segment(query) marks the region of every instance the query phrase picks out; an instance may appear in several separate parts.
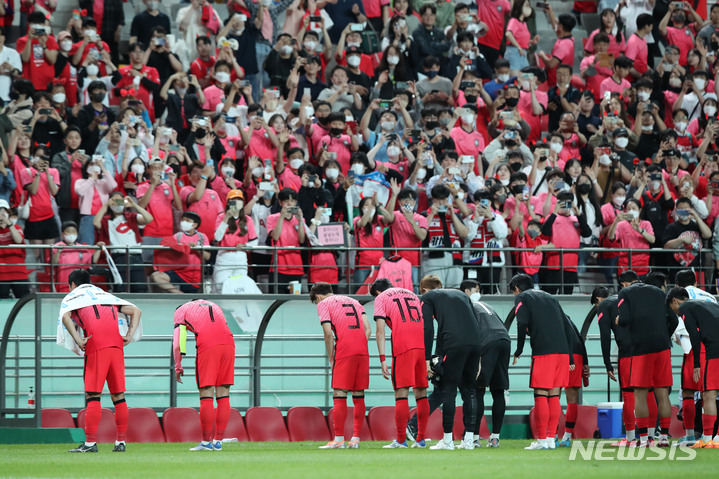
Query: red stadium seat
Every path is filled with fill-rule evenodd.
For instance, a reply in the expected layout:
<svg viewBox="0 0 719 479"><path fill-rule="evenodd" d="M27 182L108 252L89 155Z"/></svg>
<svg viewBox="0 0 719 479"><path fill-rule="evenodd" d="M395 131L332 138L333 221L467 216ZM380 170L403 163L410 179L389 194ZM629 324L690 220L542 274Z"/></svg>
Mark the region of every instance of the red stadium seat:
<svg viewBox="0 0 719 479"><path fill-rule="evenodd" d="M157 415L153 409L141 407L142 408L129 408L129 417L127 435L127 441L130 443L162 443L166 441L164 434Z"/></svg>
<svg viewBox="0 0 719 479"><path fill-rule="evenodd" d="M176 407L165 410L162 417L163 428L165 436L167 442L200 442L202 438L201 426L199 414L195 409L182 407Z"/></svg>
<svg viewBox="0 0 719 479"><path fill-rule="evenodd" d="M368 422L374 440L379 441L391 441L397 438L397 430L395 420L395 406L377 406L371 408L368 415Z"/></svg>
<svg viewBox="0 0 719 479"><path fill-rule="evenodd" d="M100 423L98 429L97 438L99 443L114 443L116 439L116 428L114 414L112 410L106 408L102 408L102 414ZM86 409L83 409L77 413L77 428L85 428L85 419Z"/></svg>
<svg viewBox="0 0 719 479"><path fill-rule="evenodd" d="M277 441L289 441L289 435L287 431L281 411L273 407L252 407L246 411L245 417L247 430L250 440L254 442Z"/></svg>
<svg viewBox="0 0 719 479"><path fill-rule="evenodd" d="M237 409L231 408L228 422L224 436L226 438L236 438L240 442L247 442L249 439L243 418Z"/></svg>
<svg viewBox="0 0 719 479"><path fill-rule="evenodd" d="M431 439L437 441L443 438L442 415L441 409L437 409L430 415L427 426L427 430L425 436L426 439ZM410 419L416 412L416 407L410 410Z"/></svg>
<svg viewBox="0 0 719 479"><path fill-rule="evenodd" d="M350 405L347 409L347 418L346 416L344 435L346 439L352 438L353 428L353 417L354 407ZM366 416L365 418L361 433L361 439L365 441L373 440L373 438ZM330 432L334 435L334 424L333 413L334 407L328 412L327 420Z"/></svg>
<svg viewBox="0 0 719 479"><path fill-rule="evenodd" d="M580 439L592 439L596 430L598 429L597 420L597 407L588 405L578 405L578 413L574 431L573 434L573 438Z"/></svg>
<svg viewBox="0 0 719 479"><path fill-rule="evenodd" d="M533 407L530 411L529 416L530 428L532 433L532 437L535 438L537 437L536 432L536 427L535 408ZM565 421L565 415L563 411L561 413L557 430L557 434L561 437L564 433Z"/></svg>
<svg viewBox="0 0 719 479"><path fill-rule="evenodd" d="M331 435L324 415L320 409L316 407L305 407L299 406L290 408L287 414L287 425L290 441L327 441L331 439Z"/></svg>
<svg viewBox="0 0 719 479"><path fill-rule="evenodd" d="M680 438L684 436L685 432L683 422L678 419L677 416L679 410L678 406L672 406L671 411L671 420L669 433L672 438Z"/></svg>
<svg viewBox="0 0 719 479"><path fill-rule="evenodd" d="M75 428L76 426L75 421L70 412L66 409L54 408L48 408L46 409L42 409L41 414L41 427L46 428Z"/></svg>

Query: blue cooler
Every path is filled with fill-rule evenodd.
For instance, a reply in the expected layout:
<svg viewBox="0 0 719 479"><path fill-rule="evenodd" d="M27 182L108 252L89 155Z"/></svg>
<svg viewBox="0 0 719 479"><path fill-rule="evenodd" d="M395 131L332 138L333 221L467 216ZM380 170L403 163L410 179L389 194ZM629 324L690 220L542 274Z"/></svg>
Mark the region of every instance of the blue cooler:
<svg viewBox="0 0 719 479"><path fill-rule="evenodd" d="M597 404L597 422L602 438L619 438L623 437L622 424L622 418L623 402L602 402Z"/></svg>

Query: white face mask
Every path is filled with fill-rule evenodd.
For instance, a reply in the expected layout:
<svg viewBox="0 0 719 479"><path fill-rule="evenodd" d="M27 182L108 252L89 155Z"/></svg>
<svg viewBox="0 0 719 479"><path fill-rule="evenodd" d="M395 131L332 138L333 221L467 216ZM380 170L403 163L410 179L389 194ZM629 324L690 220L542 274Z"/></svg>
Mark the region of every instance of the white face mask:
<svg viewBox="0 0 719 479"><path fill-rule="evenodd" d="M400 60L399 56L388 56L387 61L389 65L393 65L394 66L398 64Z"/></svg>
<svg viewBox="0 0 719 479"><path fill-rule="evenodd" d="M683 132L686 128L688 123L685 121L680 121L675 123L675 128L676 126L677 131Z"/></svg>
<svg viewBox="0 0 719 479"><path fill-rule="evenodd" d="M645 101L649 100L650 96L650 92L643 91L639 91L641 92L638 92L638 99L641 101Z"/></svg>
<svg viewBox="0 0 719 479"><path fill-rule="evenodd" d="M285 55L289 55L291 54L293 50L292 46L288 45L285 45L280 48L280 54Z"/></svg>
<svg viewBox="0 0 719 479"><path fill-rule="evenodd" d="M226 72L216 72L215 74L215 78L218 82L222 83L226 83L230 81L230 74Z"/></svg>
<svg viewBox="0 0 719 479"><path fill-rule="evenodd" d="M52 95L52 101L59 104L64 103L66 99L66 95L63 93L59 93Z"/></svg>
<svg viewBox="0 0 719 479"><path fill-rule="evenodd" d="M101 172L101 168L99 166L95 165L90 165L87 170L89 174L95 173L99 174Z"/></svg>
<svg viewBox="0 0 719 479"><path fill-rule="evenodd" d="M358 48L361 46L361 42L346 42L347 49L348 48L355 47L359 47Z"/></svg>
<svg viewBox="0 0 719 479"><path fill-rule="evenodd" d="M373 206L370 211L370 216L374 217L376 210ZM367 213L368 209L364 208L366 209L363 209L363 215Z"/></svg>
<svg viewBox="0 0 719 479"><path fill-rule="evenodd" d="M355 173L355 174L360 175L364 174L365 170L365 166L360 163L356 163L351 166L352 171L356 172Z"/></svg>
<svg viewBox="0 0 719 479"><path fill-rule="evenodd" d="M474 124L474 115L472 114L463 114L461 117L462 123L465 125L470 126Z"/></svg>
<svg viewBox="0 0 719 479"><path fill-rule="evenodd" d="M463 191L461 191L457 193L456 198L460 200L464 200L464 199L466 195Z"/></svg>
<svg viewBox="0 0 719 479"><path fill-rule="evenodd" d="M599 161L601 165L610 165L612 162L611 158L607 155L602 155L599 157Z"/></svg>
<svg viewBox="0 0 719 479"><path fill-rule="evenodd" d="M682 83L680 78L676 77L671 77L669 81L670 86L676 88L681 87L681 85Z"/></svg>
<svg viewBox="0 0 719 479"><path fill-rule="evenodd" d="M717 112L717 107L709 105L710 106L705 106L704 109L705 114L709 116L714 116Z"/></svg>
<svg viewBox="0 0 719 479"><path fill-rule="evenodd" d="M650 187L652 191L654 191L658 190L661 186L661 181L654 181L650 182Z"/></svg>
<svg viewBox="0 0 719 479"><path fill-rule="evenodd" d="M472 302L476 302L480 301L481 297L481 293L480 292L470 293L470 299Z"/></svg>
<svg viewBox="0 0 719 479"><path fill-rule="evenodd" d="M186 221L184 220L180 222L180 228L183 232L187 232L191 231L194 227L194 222L190 221Z"/></svg>
<svg viewBox="0 0 719 479"><path fill-rule="evenodd" d="M520 84L522 89L526 91L529 91L530 89L530 85L529 81L521 81Z"/></svg>
<svg viewBox="0 0 719 479"><path fill-rule="evenodd" d="M316 46L316 42L312 40L307 40L309 41L305 41L303 44L306 50L311 51L315 51Z"/></svg>
<svg viewBox="0 0 719 479"><path fill-rule="evenodd" d="M563 148L563 143L553 142L551 143L550 144L550 149L556 153L557 154L559 154L561 152Z"/></svg>
<svg viewBox="0 0 719 479"><path fill-rule="evenodd" d="M637 219L639 216L639 211L637 210L628 210L627 212L630 216L631 214L632 219Z"/></svg>
<svg viewBox="0 0 719 479"><path fill-rule="evenodd" d="M331 180L338 178L339 174L339 170L336 168L328 168L325 172L327 178Z"/></svg>
<svg viewBox="0 0 719 479"><path fill-rule="evenodd" d="M61 50L66 51L66 52L71 50L73 44L71 40L62 40L59 45L61 49Z"/></svg>
<svg viewBox="0 0 719 479"><path fill-rule="evenodd" d="M360 57L356 55L352 55L352 56L347 57L347 64L351 67L355 68L359 66L361 62L361 57Z"/></svg>
<svg viewBox="0 0 719 479"><path fill-rule="evenodd" d="M500 184L504 186L508 186L509 184L509 179L500 179Z"/></svg>
<svg viewBox="0 0 719 479"><path fill-rule="evenodd" d="M615 206L620 207L623 205L626 199L626 197L624 196L616 196L618 197L614 197L613 202Z"/></svg>
<svg viewBox="0 0 719 479"><path fill-rule="evenodd" d="M387 152L388 156L393 157L395 157L399 155L400 151L399 147L395 146L391 146L387 147Z"/></svg>
<svg viewBox="0 0 719 479"><path fill-rule="evenodd" d="M78 234L65 234L67 235L63 235L63 238L66 243L70 244L74 243L77 239Z"/></svg>
<svg viewBox="0 0 719 479"><path fill-rule="evenodd" d="M501 83L505 83L509 80L510 76L509 74L498 74L497 77L497 81Z"/></svg>
<svg viewBox="0 0 719 479"><path fill-rule="evenodd" d="M522 9L522 13L525 18L531 16L532 12L532 11L531 7L523 7Z"/></svg>
<svg viewBox="0 0 719 479"><path fill-rule="evenodd" d="M625 137L620 137L615 140L615 145L620 148L626 148L627 144L628 146L629 139Z"/></svg>
<svg viewBox="0 0 719 479"><path fill-rule="evenodd" d="M120 205L111 205L111 209L114 213L118 214L123 212L124 210L124 206Z"/></svg>
<svg viewBox="0 0 719 479"><path fill-rule="evenodd" d="M158 1L150 1L149 3L148 1L148 6L149 10L155 11L159 9L159 6L160 2Z"/></svg>
<svg viewBox="0 0 719 479"><path fill-rule="evenodd" d="M422 168L417 171L417 173L416 178L419 180L423 180L427 175L427 170L424 168Z"/></svg>
<svg viewBox="0 0 719 479"><path fill-rule="evenodd" d="M86 72L88 76L93 77L97 76L99 73L99 68L96 64L91 64L86 67Z"/></svg>
<svg viewBox="0 0 719 479"><path fill-rule="evenodd" d="M221 170L222 175L226 177L230 177L234 176L235 170L233 167L222 167Z"/></svg>
<svg viewBox="0 0 719 479"><path fill-rule="evenodd" d="M394 130L395 126L395 123L391 121L382 121L380 125L381 129L385 131L390 131Z"/></svg>
<svg viewBox="0 0 719 479"><path fill-rule="evenodd" d="M252 169L252 175L256 177L259 177L263 175L264 171L265 170L261 167L257 167Z"/></svg>
<svg viewBox="0 0 719 479"><path fill-rule="evenodd" d="M84 30L83 35L86 36L93 38L96 34L96 31L92 29L86 29L88 30Z"/></svg>
<svg viewBox="0 0 719 479"><path fill-rule="evenodd" d="M145 170L145 166L141 164L135 164L131 166L131 170L134 174L139 176L144 174Z"/></svg>
<svg viewBox="0 0 719 479"><path fill-rule="evenodd" d="M707 82L705 79L701 78L695 78L694 80L694 84L696 88L700 91L702 91L705 89Z"/></svg>
<svg viewBox="0 0 719 479"><path fill-rule="evenodd" d="M290 160L290 166L291 168L296 170L300 168L304 163L304 160L300 158L298 158Z"/></svg>
<svg viewBox="0 0 719 479"><path fill-rule="evenodd" d="M654 125L642 125L641 128L642 131L647 132L652 132L654 128Z"/></svg>

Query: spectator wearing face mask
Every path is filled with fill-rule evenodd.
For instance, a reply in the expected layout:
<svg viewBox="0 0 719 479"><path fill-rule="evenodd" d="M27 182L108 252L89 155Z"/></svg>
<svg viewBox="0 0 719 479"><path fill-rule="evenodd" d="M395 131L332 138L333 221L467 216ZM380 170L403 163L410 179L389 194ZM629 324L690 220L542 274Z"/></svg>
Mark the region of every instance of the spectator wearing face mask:
<svg viewBox="0 0 719 479"><path fill-rule="evenodd" d="M468 233L466 241L467 247L475 249L471 251L465 251L461 254L464 265L464 279L477 277L482 286L481 293L486 294L492 294L496 292L495 288L499 286L501 271L505 263L505 257L502 248L502 244L508 233L507 225L500 212L492 206L492 193L488 191L477 191L474 196L474 207L471 215L465 218L464 222L468 229Z"/></svg>
<svg viewBox="0 0 719 479"><path fill-rule="evenodd" d="M451 131L450 136L454 142L456 150L462 161L463 166L469 166L471 171L482 177L484 176L484 167L480 153L485 147L484 137L476 130L476 124L477 106L467 104L462 109L457 112L459 118L454 127ZM464 163L470 159L472 159L472 163Z"/></svg>
<svg viewBox="0 0 719 479"><path fill-rule="evenodd" d="M241 187L241 182L234 177L236 169L234 159L226 157L220 163L219 171L215 178L210 182L210 186L213 191L217 192L220 199L225 203L225 199L230 191L238 189Z"/></svg>
<svg viewBox="0 0 719 479"><path fill-rule="evenodd" d="M675 268L681 267L688 268L701 268L701 252L703 240L711 238L712 232L693 208L690 199L682 197L676 200L674 215L676 220L664 229L662 239L665 249L675 249L680 251L668 255L668 267Z"/></svg>
<svg viewBox="0 0 719 479"><path fill-rule="evenodd" d="M670 3L667 11L658 26L658 30L665 38L668 44L675 45L679 50L679 64L683 66L687 66L687 54L694 46L694 39L697 32L697 26L703 25L704 21L688 3L684 3L682 8L678 9L675 4ZM688 16L692 17L693 23L688 23ZM673 26L668 26L670 19ZM687 9L689 14L687 15Z"/></svg>
<svg viewBox="0 0 719 479"><path fill-rule="evenodd" d="M105 168L104 161L98 157L94 156L86 160L83 166L83 177L75 182L74 187L77 194L81 218L79 230L79 241L88 244L95 244L95 231L93 225L93 219L102 206L109 199L109 193L113 191L117 186L114 175Z"/></svg>
<svg viewBox="0 0 719 479"><path fill-rule="evenodd" d="M20 54L22 61L22 77L31 81L37 90L44 90L49 82L54 78L54 66L58 53L58 45L51 33L51 29L45 16L41 12L37 11L28 15L28 30L26 35L19 38L16 43L16 49Z"/></svg>
<svg viewBox="0 0 719 479"><path fill-rule="evenodd" d="M660 167L655 164L651 164L647 169L644 182L641 183L634 194L634 198L639 199L644 214L644 218L650 222L656 237L661 241L663 241L664 230L668 223L668 214L673 210L675 205L673 195L667 186L665 178Z"/></svg>
<svg viewBox="0 0 719 479"><path fill-rule="evenodd" d="M185 142L192 124L187 120L194 118L202 113L201 107L206 101L204 94L195 76L189 77L183 72L179 72L170 76L163 86L159 93L160 98L165 101L167 109L166 125L178 132L177 137L177 142L181 144ZM169 92L171 87L174 92Z"/></svg>
<svg viewBox="0 0 719 479"><path fill-rule="evenodd" d="M321 147L318 152L318 162L320 167L323 166L322 160L325 152L330 153L330 158L336 160L341 166L342 173L346 175L349 170L352 153L357 151L359 147L356 135L352 134L346 123L344 113L336 112L329 115L329 133L321 138L320 143ZM362 171L355 170L355 174L364 174L368 172L363 169Z"/></svg>
<svg viewBox="0 0 719 479"><path fill-rule="evenodd" d="M335 57L338 65L347 66L358 69L370 77L375 75L372 57L362 52L361 48L362 44L362 35L358 32L351 31L352 24L348 24L343 30L338 42ZM349 58L351 53L356 58Z"/></svg>
<svg viewBox="0 0 719 479"><path fill-rule="evenodd" d="M383 209L380 204L376 204L373 197L365 197L360 201L359 208L360 214L354 218L352 231L354 231L355 243L358 250L355 262L355 267L352 280L354 290L362 284L369 275L371 271L371 267L377 267L384 255L383 251L364 249L367 248L380 248L384 246L384 236L383 225L380 219L384 216L379 212ZM388 212L390 215L394 212Z"/></svg>
<svg viewBox="0 0 719 479"><path fill-rule="evenodd" d="M83 132L83 140L82 147L88 152L94 151L100 140L100 133L104 131L117 120L114 112L104 104L107 96L107 90L106 85L100 80L91 82L87 89L90 96L90 102L82 107L78 113L74 124Z"/></svg>
<svg viewBox="0 0 719 479"><path fill-rule="evenodd" d="M617 241L620 248L638 250L651 248L655 242L654 232L649 221L640 218L640 202L633 198L627 201L624 208L624 212L616 215L614 220L609 228L607 236L610 241ZM650 253L640 253L636 251L631 251L631 265L629 261L629 251L621 251L618 258L618 275L629 269L641 276L649 274L650 258Z"/></svg>
<svg viewBox="0 0 719 479"><path fill-rule="evenodd" d="M624 206L627 196L627 191L624 183L620 181L615 181L611 186L607 196L609 201L602 205L600 211L603 225L599 239L599 246L606 249L600 253L597 262L601 267L601 271L604 275L607 283L613 283L616 273L619 253L611 250L619 247L619 242L615 239L611 240L608 236L609 228L614 222L617 216L624 212Z"/></svg>
<svg viewBox="0 0 719 479"><path fill-rule="evenodd" d="M9 207L8 200L0 198L0 245L16 245L18 246L0 249L0 298L10 298L10 290L17 300L30 293L28 282L28 272L26 266L26 251L22 246L24 242L24 234L22 228L16 224L17 220L17 212Z"/></svg>
<svg viewBox="0 0 719 479"><path fill-rule="evenodd" d="M267 230L272 242L272 246L279 248L276 254L276 261L270 274L275 274L274 269L276 269L277 279L274 288L275 293L288 293L290 281L302 281L304 273L302 256L299 251L282 249L284 247L298 247L304 245L306 241L306 235L303 211L297 204L297 193L292 190L286 188L281 190L277 197L282 208L280 212L268 216L266 223Z"/></svg>
<svg viewBox="0 0 719 479"><path fill-rule="evenodd" d="M596 97L601 98L600 90L603 81L612 76L613 70L607 56L610 42L607 34L603 32L599 32L592 38L594 53L586 55L581 61L580 66L580 76L585 79L588 90Z"/></svg>
<svg viewBox="0 0 719 479"><path fill-rule="evenodd" d="M115 93L119 95L122 89L128 90L132 89L136 91L135 96L144 104L148 111L151 121L155 122L154 95L159 93L161 82L159 73L154 67L146 65L145 52L142 45L138 44L131 44L129 48L130 64L119 69L121 78L115 87Z"/></svg>
<svg viewBox="0 0 719 479"><path fill-rule="evenodd" d="M34 155L30 158L29 167L18 169L18 182L26 192L31 205L29 209L29 216L26 221L24 230L26 239L28 239L30 244L51 244L59 235L57 224L52 207L52 197L58 194L60 183L60 178L57 169L50 167L49 151L46 146L41 145L34 148Z"/></svg>
<svg viewBox="0 0 719 479"><path fill-rule="evenodd" d="M100 248L95 249L87 248L59 248L54 250L52 263L56 265L55 276L55 288L56 292L69 292L68 279L69 274L74 270L80 268L84 269L93 264L96 264L102 251ZM78 225L71 221L62 224L62 240L54 244L54 246L88 246L88 245L78 241ZM103 246L104 242L99 242L96 246Z"/></svg>
<svg viewBox="0 0 719 479"><path fill-rule="evenodd" d="M541 222L534 220L528 222L526 228L523 224L524 219L521 211L517 210L516 216L521 220L515 234L514 247L526 249L515 255L519 271L532 277L535 287L539 286L539 274L543 259L542 249L548 242L546 238L542 236L541 229Z"/></svg>
<svg viewBox="0 0 719 479"><path fill-rule="evenodd" d="M544 80L544 72L535 68L531 67L522 74L520 82L521 88L517 109L520 113L523 120L527 122L530 128L528 140L533 141L537 141L540 137L542 116L545 115L548 105L548 97L547 93L537 89L537 85ZM554 84L556 84L556 72L555 79Z"/></svg>
<svg viewBox="0 0 719 479"><path fill-rule="evenodd" d="M219 193L209 188L216 175L214 166L195 163L189 168L189 179L190 183L182 187L180 191L180 198L185 210L195 212L202 220L203 225L198 225L198 230L209 238L214 236L214 221L217 216L223 212L224 206Z"/></svg>
<svg viewBox="0 0 719 479"><path fill-rule="evenodd" d="M452 81L444 77L439 75L441 64L440 58L434 56L426 56L422 63L424 69L423 74L425 78L420 80L416 85L417 94L425 104L430 99L429 95L435 90L449 98L452 96Z"/></svg>

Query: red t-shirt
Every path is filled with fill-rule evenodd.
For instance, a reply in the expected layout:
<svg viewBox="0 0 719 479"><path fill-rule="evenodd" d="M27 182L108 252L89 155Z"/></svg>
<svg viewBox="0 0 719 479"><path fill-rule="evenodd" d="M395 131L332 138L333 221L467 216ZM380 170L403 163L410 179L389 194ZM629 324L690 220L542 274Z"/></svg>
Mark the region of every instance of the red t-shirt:
<svg viewBox="0 0 719 479"><path fill-rule="evenodd" d="M144 227L144 236L157 237L165 237L173 234L173 220L172 205L173 197L170 185L163 183L153 189L152 195L148 204L145 208L155 219ZM143 197L150 187L149 181L146 181L139 184L136 190L138 200Z"/></svg>
<svg viewBox="0 0 719 479"><path fill-rule="evenodd" d="M336 160L339 162L341 169L343 175L347 175L350 166L351 148L351 139L347 134L343 134L338 137L331 137L330 135L326 135L321 138L320 145L321 148L322 143L326 143L328 152L337 154Z"/></svg>
<svg viewBox="0 0 719 479"><path fill-rule="evenodd" d="M370 235L366 233L365 227L358 227L361 216L356 216L353 221L353 229L355 236L358 249L357 256L357 266L378 266L383 255L383 251L377 250L366 250L363 248L382 248L384 244L383 226L378 219L372 226Z"/></svg>
<svg viewBox="0 0 719 479"><path fill-rule="evenodd" d="M22 228L17 225L13 225L6 228L0 228L0 245L15 245L15 248L0 249L0 276L3 281L24 280L28 280L28 272L25 265L26 261L26 251L23 247L23 243L18 244L13 241L11 229L16 229L24 240L24 234Z"/></svg>
<svg viewBox="0 0 719 479"><path fill-rule="evenodd" d="M419 248L422 242L417 237L412 226L401 212L395 210L394 215L394 222L390 224L390 238L392 247L398 248L397 253L412 264L412 266L419 266L419 251L406 251L401 248ZM427 219L423 216L413 212L413 219L419 228L427 230L428 226Z"/></svg>
<svg viewBox="0 0 719 479"><path fill-rule="evenodd" d="M365 335L362 316L366 312L359 302L352 298L340 295L333 295L318 303L317 309L321 324L330 323L335 337L335 350L334 357L335 361L342 358L358 355L368 356L368 342Z"/></svg>
<svg viewBox="0 0 719 479"><path fill-rule="evenodd" d="M76 310L71 313L72 319L83 329L85 338L89 337L85 350L86 354L92 353L105 348L118 348L122 349L124 344L123 339L119 332L118 325L118 311L117 306L105 305L92 305Z"/></svg>
<svg viewBox="0 0 719 479"><path fill-rule="evenodd" d="M523 90L521 90L518 105L517 107L522 117L530 126L530 133L528 139L530 141L535 141L539 140L541 131L541 119L542 115L535 115L532 111L532 104L531 93ZM546 92L535 90L535 94L538 102L543 108L545 113L548 105L548 96Z"/></svg>
<svg viewBox="0 0 719 479"><path fill-rule="evenodd" d="M210 73L216 62L216 58L211 56L209 60L205 61L198 57L191 65L190 70L191 74L195 75L199 81L210 77Z"/></svg>
<svg viewBox="0 0 719 479"><path fill-rule="evenodd" d="M134 69L132 65L129 65L119 68L119 72L122 77L115 88L124 89L133 89L137 90L135 97L143 102L148 111L151 121L154 122L155 118L153 99L153 95L151 91L146 88L140 83L134 83L135 76L128 72ZM139 71L143 77L159 85L160 81L159 73L155 68L144 65Z"/></svg>
<svg viewBox="0 0 719 479"><path fill-rule="evenodd" d="M31 200L31 206L28 221L35 222L45 220L54 216L52 209L52 203L49 183L47 175L43 172L41 173L33 167L29 168L24 168L20 170L20 183L23 188L32 183L35 175L40 175L40 180L37 192L33 196L28 193ZM57 186L60 187L60 178L58 170L54 168L48 168L51 177Z"/></svg>
<svg viewBox="0 0 719 479"><path fill-rule="evenodd" d="M390 288L376 297L374 304L374 320L383 319L392 331L391 340L393 358L411 349L419 349L424 350L424 326L421 311L421 303L417 296L410 291L400 288Z"/></svg>
<svg viewBox="0 0 719 479"><path fill-rule="evenodd" d="M694 46L694 37L695 33L692 25L680 29L668 26L667 27L667 32L666 39L669 44L678 47L680 52L679 64L686 67L687 65L687 54Z"/></svg>
<svg viewBox="0 0 719 479"><path fill-rule="evenodd" d="M103 41L100 40L101 48L99 48L96 42L88 43L85 47L81 59L79 63L81 65L85 60L88 55L93 51L93 55L97 54L101 54L102 50L110 52L109 46ZM79 41L81 42L74 43L69 53L70 57L74 56L83 44L83 41ZM107 71L105 63L99 60L98 65L100 73L100 76L106 76L109 72Z"/></svg>
<svg viewBox="0 0 719 479"><path fill-rule="evenodd" d="M598 62L595 67L597 74L592 76L586 76L585 79L587 87L594 95L595 99L601 100L600 91L601 83L612 75L613 72L611 68L600 66ZM580 71L593 65L595 58L595 54L584 57L580 64Z"/></svg>
<svg viewBox="0 0 719 479"><path fill-rule="evenodd" d="M477 14L480 20L488 26L488 30L486 34L478 38L477 42L495 49L499 49L502 43L504 37L505 27L505 18L510 13L511 6L508 0L481 0L477 2L478 6L478 10Z"/></svg>
<svg viewBox="0 0 719 479"><path fill-rule="evenodd" d="M49 82L55 77L54 65L47 62L45 55L45 51L37 39L31 39L32 44L30 58L29 62L23 62L23 70L22 74L23 78L30 80L37 90L46 90ZM46 49L50 51L54 51L58 50L58 44L53 36L49 36L46 42ZM28 40L28 35L18 38L16 45L16 50L20 53L24 50Z"/></svg>

